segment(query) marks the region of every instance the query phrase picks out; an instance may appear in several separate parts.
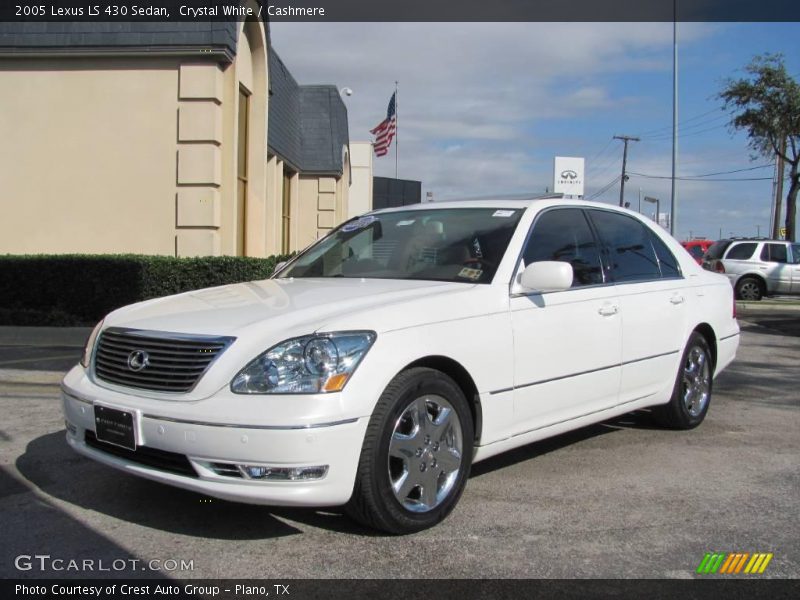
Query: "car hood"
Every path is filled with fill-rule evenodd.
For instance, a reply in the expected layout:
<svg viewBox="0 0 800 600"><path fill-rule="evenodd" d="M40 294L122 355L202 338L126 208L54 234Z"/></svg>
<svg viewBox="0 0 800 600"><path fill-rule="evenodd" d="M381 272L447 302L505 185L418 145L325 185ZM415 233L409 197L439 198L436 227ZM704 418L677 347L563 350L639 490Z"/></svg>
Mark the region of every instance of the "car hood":
<svg viewBox="0 0 800 600"><path fill-rule="evenodd" d="M461 291L474 286L462 283L409 280L333 278L305 278L301 279L273 279L215 287L147 301L119 309L108 316L104 325L180 333L240 336L265 326L273 333L290 331L294 334L315 332L326 323L363 311L402 302Z"/></svg>

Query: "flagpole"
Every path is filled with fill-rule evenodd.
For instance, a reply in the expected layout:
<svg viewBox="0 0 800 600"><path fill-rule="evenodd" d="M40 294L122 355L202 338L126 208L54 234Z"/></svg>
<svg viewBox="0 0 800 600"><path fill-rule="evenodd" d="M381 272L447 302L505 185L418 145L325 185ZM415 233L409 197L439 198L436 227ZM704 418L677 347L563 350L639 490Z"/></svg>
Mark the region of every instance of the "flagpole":
<svg viewBox="0 0 800 600"><path fill-rule="evenodd" d="M395 81L395 144L395 157L396 161L395 170L395 179L399 178L398 177L398 164L399 142L399 131L398 125L399 121L398 114L398 102L397 98L398 90L398 81Z"/></svg>

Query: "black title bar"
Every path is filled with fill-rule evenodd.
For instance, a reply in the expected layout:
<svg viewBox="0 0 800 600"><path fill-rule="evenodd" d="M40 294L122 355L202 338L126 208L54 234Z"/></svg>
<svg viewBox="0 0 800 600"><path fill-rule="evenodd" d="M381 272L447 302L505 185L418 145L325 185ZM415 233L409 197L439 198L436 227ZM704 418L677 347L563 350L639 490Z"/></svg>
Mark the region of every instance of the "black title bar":
<svg viewBox="0 0 800 600"><path fill-rule="evenodd" d="M794 0L439 0L0 0L0 21L29 23L78 21L113 22L138 21L164 22L177 21L224 21L260 18L266 21L323 22L630 22L759 22L800 21L800 2Z"/></svg>
<svg viewBox="0 0 800 600"><path fill-rule="evenodd" d="M469 580L379 580L303 580L281 579L257 580L176 580L170 579L130 580L120 579L0 580L0 597L7 599L57 598L61 600L76 600L90 598L143 600L148 599L171 600L199 599L242 600L273 599L290 600L407 600L415 598L433 598L444 600L517 600L521 598L559 598L563 600L610 597L619 600L627 598L662 600L678 598L693 600L726 598L748 600L793 600L800 595L800 580L772 580L733 577L696 580L502 580L485 579Z"/></svg>

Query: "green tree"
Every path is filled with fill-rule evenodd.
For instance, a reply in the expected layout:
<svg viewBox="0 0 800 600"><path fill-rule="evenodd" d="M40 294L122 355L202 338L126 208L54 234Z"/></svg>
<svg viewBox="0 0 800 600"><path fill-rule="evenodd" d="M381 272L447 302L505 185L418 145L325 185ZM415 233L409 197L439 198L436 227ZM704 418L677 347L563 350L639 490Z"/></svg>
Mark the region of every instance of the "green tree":
<svg viewBox="0 0 800 600"><path fill-rule="evenodd" d="M731 114L730 125L737 130L745 130L749 138L749 145L758 155L771 159L781 156L789 168L788 191L786 198L786 239L795 241L796 202L800 184L798 169L800 161L800 84L787 73L782 54L757 56L745 67L746 77L728 80L718 97L724 101L724 106Z"/></svg>

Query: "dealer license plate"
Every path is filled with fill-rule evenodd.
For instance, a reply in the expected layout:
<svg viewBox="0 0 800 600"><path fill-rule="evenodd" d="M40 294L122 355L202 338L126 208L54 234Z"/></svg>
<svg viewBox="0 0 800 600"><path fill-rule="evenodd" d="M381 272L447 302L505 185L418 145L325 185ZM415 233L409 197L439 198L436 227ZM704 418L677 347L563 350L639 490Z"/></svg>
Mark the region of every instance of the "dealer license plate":
<svg viewBox="0 0 800 600"><path fill-rule="evenodd" d="M131 450L136 450L135 418L133 413L100 405L95 405L94 408L96 438L100 441L108 443Z"/></svg>

